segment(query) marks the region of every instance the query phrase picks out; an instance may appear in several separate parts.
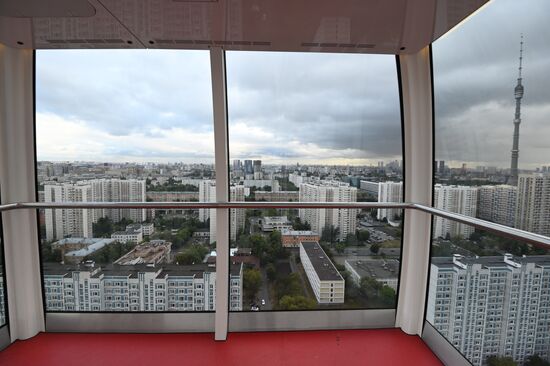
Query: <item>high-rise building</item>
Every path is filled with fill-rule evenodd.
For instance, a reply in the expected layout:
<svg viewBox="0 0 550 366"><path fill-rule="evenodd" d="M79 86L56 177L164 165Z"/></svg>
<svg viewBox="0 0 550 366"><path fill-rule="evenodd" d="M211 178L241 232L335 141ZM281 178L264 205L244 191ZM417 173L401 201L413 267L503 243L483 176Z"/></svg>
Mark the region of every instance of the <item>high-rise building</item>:
<svg viewBox="0 0 550 366"><path fill-rule="evenodd" d="M476 187L462 186L449 186L436 184L434 192L434 207L438 209L461 214L468 216L475 217L477 212L477 202L478 190ZM474 231L474 227L469 225L463 224L456 221L437 216L434 217L433 232L434 237L449 237L461 236L467 239Z"/></svg>
<svg viewBox="0 0 550 366"><path fill-rule="evenodd" d="M475 366L483 365L487 357L493 355L512 358L521 365L530 355L536 354L543 358L548 358L550 347L550 303L547 299L549 295L548 289L550 285L550 256L513 257L510 253L499 257L464 258L460 256L432 258L428 296L426 319L466 357Z"/></svg>
<svg viewBox="0 0 550 366"><path fill-rule="evenodd" d="M88 238L92 237L93 215L92 210L74 209L60 209L56 210L48 209L45 212L46 240L62 239L66 237L81 237ZM93 202L91 184L53 183L44 185L44 202Z"/></svg>
<svg viewBox="0 0 550 366"><path fill-rule="evenodd" d="M258 180L263 178L262 168L261 164L261 160L254 160L253 163L253 169L254 179Z"/></svg>
<svg viewBox="0 0 550 366"><path fill-rule="evenodd" d="M518 180L518 169L519 147L519 131L521 120L521 103L524 93L524 88L522 84L522 76L521 74L522 70L523 36L521 36L520 49L519 66L517 84L514 90L514 94L516 102L514 121L513 144L511 152L511 164L510 177L508 183L512 185L516 185Z"/></svg>
<svg viewBox="0 0 550 366"><path fill-rule="evenodd" d="M49 183L44 185L44 202L140 202L145 201L145 181L132 179L125 180L119 179L99 179L70 183ZM93 236L92 226L100 217L107 217L117 222L124 218L136 222L143 222L146 218L146 209L59 209L55 210L49 209L45 211L46 240L60 239L67 237L83 237L88 238Z"/></svg>
<svg viewBox="0 0 550 366"><path fill-rule="evenodd" d="M444 174L445 172L445 162L444 160L440 160L439 162L439 166L438 173L440 174Z"/></svg>
<svg viewBox="0 0 550 366"><path fill-rule="evenodd" d="M305 208L299 210L299 216L302 221L311 224L311 230L322 235L324 228L332 226L339 229L338 241L345 240L348 234L354 234L356 230L357 209L317 209ZM302 183L299 188L299 196L300 202L357 202L357 188L353 187L346 183L334 181L320 181L316 183Z"/></svg>
<svg viewBox="0 0 550 366"><path fill-rule="evenodd" d="M236 240L238 232L244 228L245 222L245 209L230 209L230 239L235 242ZM205 180L199 187L199 201L204 202L216 202L216 185L215 181L209 180ZM203 222L210 220L210 244L216 241L216 209L199 209L199 220ZM230 201L237 202L245 202L245 187L241 185L230 187Z"/></svg>
<svg viewBox="0 0 550 366"><path fill-rule="evenodd" d="M242 164L240 160L239 159L235 159L234 161L233 159L233 171L238 171L242 170Z"/></svg>
<svg viewBox="0 0 550 366"><path fill-rule="evenodd" d="M478 194L478 210L477 217L507 226L513 227L515 224L515 220L517 193L517 187L509 185L502 185L490 186L488 185L479 187Z"/></svg>
<svg viewBox="0 0 550 366"><path fill-rule="evenodd" d="M378 185L378 202L403 202L403 189L402 182L379 182ZM380 220L386 219L390 221L397 220L402 214L403 210L399 209L377 209L377 219Z"/></svg>
<svg viewBox="0 0 550 366"><path fill-rule="evenodd" d="M515 227L524 230L531 232L548 236L550 235L550 175L546 174L537 173L533 174L523 174L519 175L517 193L517 201Z"/></svg>
<svg viewBox="0 0 550 366"><path fill-rule="evenodd" d="M244 160L244 166L245 174L252 174L254 173L253 164L252 160Z"/></svg>

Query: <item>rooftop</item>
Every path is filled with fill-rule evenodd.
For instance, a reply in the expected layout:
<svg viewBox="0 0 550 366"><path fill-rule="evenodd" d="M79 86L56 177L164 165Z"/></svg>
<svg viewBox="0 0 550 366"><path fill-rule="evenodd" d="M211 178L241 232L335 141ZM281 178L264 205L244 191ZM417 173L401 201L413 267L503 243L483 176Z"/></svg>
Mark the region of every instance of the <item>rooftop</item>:
<svg viewBox="0 0 550 366"><path fill-rule="evenodd" d="M352 259L350 260L346 260L346 263L352 267L357 273L361 278L366 277L371 277L377 279L396 279L399 274L399 261L395 259L383 260L385 259L380 259L358 260Z"/></svg>
<svg viewBox="0 0 550 366"><path fill-rule="evenodd" d="M321 281L345 281L342 277L318 242L302 242L301 245L304 249L312 264L318 276Z"/></svg>

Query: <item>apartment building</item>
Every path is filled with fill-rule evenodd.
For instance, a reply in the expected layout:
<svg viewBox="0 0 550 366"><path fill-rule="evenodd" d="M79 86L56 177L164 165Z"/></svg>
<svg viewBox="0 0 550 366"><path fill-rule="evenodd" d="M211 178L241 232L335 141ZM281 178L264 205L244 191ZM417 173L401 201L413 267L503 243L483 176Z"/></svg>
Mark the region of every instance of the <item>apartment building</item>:
<svg viewBox="0 0 550 366"><path fill-rule="evenodd" d="M550 236L550 174L520 174L518 178L518 185L515 227L524 230L543 235Z"/></svg>
<svg viewBox="0 0 550 366"><path fill-rule="evenodd" d="M45 203L58 202L140 202L145 201L145 181L132 179L96 179L70 183L48 183L44 185L44 199ZM45 211L46 240L62 239L66 237L84 237L89 238L93 236L92 229L95 222L102 217L107 217L116 222L124 218L136 222L146 221L146 209L59 209L55 210L49 209Z"/></svg>
<svg viewBox="0 0 550 366"><path fill-rule="evenodd" d="M355 234L356 228L358 209L315 209L305 208L299 210L299 216L302 221L310 224L312 231L322 234L324 228L332 226L339 229L338 241L345 240L348 234ZM346 183L335 181L320 181L317 183L300 184L299 196L300 202L357 202L357 188L353 187Z"/></svg>
<svg viewBox="0 0 550 366"><path fill-rule="evenodd" d="M403 202L403 186L402 182L379 182L378 185L378 202L397 202L395 203ZM399 209L377 209L377 219L381 221L385 219L389 221L397 220L402 216L403 210Z"/></svg>
<svg viewBox="0 0 550 366"><path fill-rule="evenodd" d="M498 185L494 186L480 186L478 192L478 208L477 217L507 226L513 227L515 224L516 204L517 196L517 187L509 185Z"/></svg>
<svg viewBox="0 0 550 366"><path fill-rule="evenodd" d="M344 303L345 281L318 242L300 242L300 259L316 298L319 304L331 304Z"/></svg>
<svg viewBox="0 0 550 366"><path fill-rule="evenodd" d="M158 267L145 265L124 266L112 265L97 267L92 264L88 266L71 266L49 263L44 263L44 288L47 311L119 311L123 312L136 311L215 311L215 297L216 275L215 267L204 264L182 266L166 264ZM232 264L230 268L230 310L242 310L242 264Z"/></svg>
<svg viewBox="0 0 550 366"><path fill-rule="evenodd" d="M495 355L510 357L520 364L524 362L528 356L535 354L548 359L550 343L550 256L515 257L507 253L503 256L493 257L465 258L460 256L432 258L427 309L427 320L475 365L483 365L488 356Z"/></svg>
<svg viewBox="0 0 550 366"><path fill-rule="evenodd" d="M230 238L232 241L236 241L237 235L240 230L244 229L245 221L245 209L230 209ZM199 184L199 202L216 202L216 186L215 181L209 180L205 180ZM210 244L216 241L216 209L199 209L199 220L203 222L210 220ZM230 200L234 202L245 202L245 187L241 185L230 186Z"/></svg>
<svg viewBox="0 0 550 366"><path fill-rule="evenodd" d="M467 186L451 186L436 184L434 191L434 207L438 209L461 214L468 216L475 217L477 212L477 206L478 188ZM452 237L461 236L468 239L474 231L474 227L451 220L436 216L433 221L433 233L434 237Z"/></svg>

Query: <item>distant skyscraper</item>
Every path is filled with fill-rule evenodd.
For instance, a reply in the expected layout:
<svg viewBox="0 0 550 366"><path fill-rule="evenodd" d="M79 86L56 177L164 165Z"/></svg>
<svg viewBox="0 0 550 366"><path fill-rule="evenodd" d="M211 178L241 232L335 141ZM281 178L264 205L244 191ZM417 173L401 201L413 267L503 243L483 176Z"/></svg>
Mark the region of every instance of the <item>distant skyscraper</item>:
<svg viewBox="0 0 550 366"><path fill-rule="evenodd" d="M511 153L511 165L510 178L508 183L512 185L517 185L518 175L518 168L519 146L519 129L521 121L521 101L523 97L524 93L524 88L522 84L522 63L523 41L523 36L521 36L520 48L519 67L519 72L516 86L514 90L515 100L516 98L516 104L514 122L513 145Z"/></svg>
<svg viewBox="0 0 550 366"><path fill-rule="evenodd" d="M253 164L252 160L245 160L244 162L245 174L253 174L254 172L253 168Z"/></svg>
<svg viewBox="0 0 550 366"><path fill-rule="evenodd" d="M441 160L440 162L439 160L439 167L438 172L439 174L443 174L445 170L445 161Z"/></svg>

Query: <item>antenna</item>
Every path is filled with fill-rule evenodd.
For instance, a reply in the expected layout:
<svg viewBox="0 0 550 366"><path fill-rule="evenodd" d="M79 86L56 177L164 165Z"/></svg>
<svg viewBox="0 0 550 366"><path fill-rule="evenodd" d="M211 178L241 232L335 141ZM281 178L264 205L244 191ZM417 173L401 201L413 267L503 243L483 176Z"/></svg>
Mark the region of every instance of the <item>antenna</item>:
<svg viewBox="0 0 550 366"><path fill-rule="evenodd" d="M521 72L522 74L522 63L523 55L522 57L523 51L523 32L521 35L520 45L520 49L519 66L519 77L517 78L521 79L522 77Z"/></svg>

